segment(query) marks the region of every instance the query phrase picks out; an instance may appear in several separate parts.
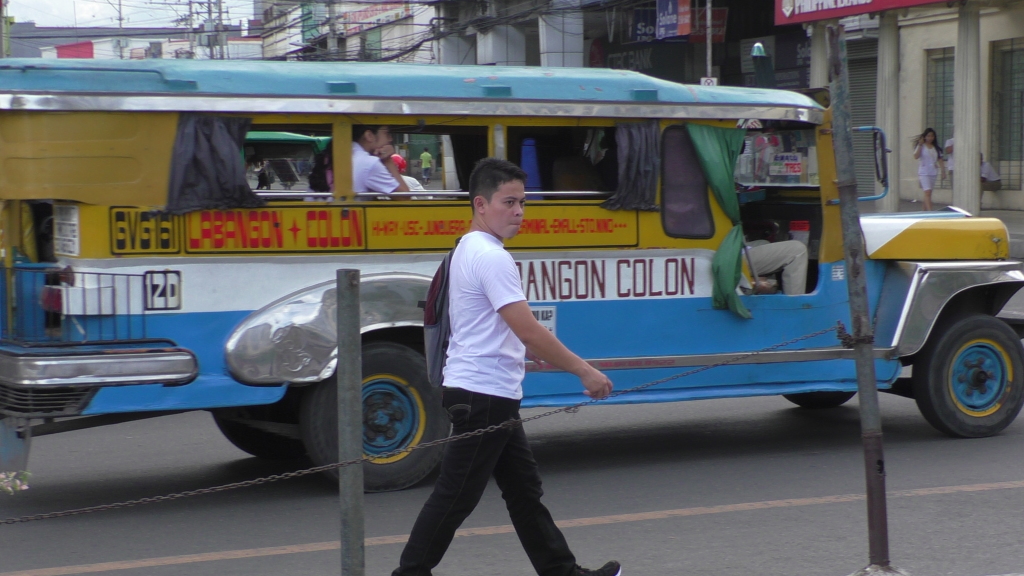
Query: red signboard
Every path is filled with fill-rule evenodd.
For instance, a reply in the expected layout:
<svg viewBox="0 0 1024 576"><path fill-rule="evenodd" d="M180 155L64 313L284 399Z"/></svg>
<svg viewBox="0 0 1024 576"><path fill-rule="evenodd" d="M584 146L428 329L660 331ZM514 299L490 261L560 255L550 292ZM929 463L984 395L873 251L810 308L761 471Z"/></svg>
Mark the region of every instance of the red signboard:
<svg viewBox="0 0 1024 576"><path fill-rule="evenodd" d="M94 58L94 44L90 41L56 46L57 58L83 58L90 59Z"/></svg>
<svg viewBox="0 0 1024 576"><path fill-rule="evenodd" d="M816 21L870 13L874 13L889 10L938 3L934 0L775 0L775 25L784 25Z"/></svg>
<svg viewBox="0 0 1024 576"><path fill-rule="evenodd" d="M721 43L725 42L728 8L712 8L712 43ZM706 8L699 8L696 12L692 20L692 31L689 37L689 42L694 43L702 43L706 42Z"/></svg>

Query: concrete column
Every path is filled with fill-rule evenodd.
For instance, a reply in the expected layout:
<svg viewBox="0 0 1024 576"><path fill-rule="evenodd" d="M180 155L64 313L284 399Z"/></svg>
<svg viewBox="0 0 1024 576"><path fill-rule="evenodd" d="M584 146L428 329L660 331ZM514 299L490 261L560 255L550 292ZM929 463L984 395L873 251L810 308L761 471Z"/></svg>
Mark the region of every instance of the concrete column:
<svg viewBox="0 0 1024 576"><path fill-rule="evenodd" d="M439 41L439 63L443 65L471 65L477 63L477 55L475 42L473 37L465 37L452 35L444 38Z"/></svg>
<svg viewBox="0 0 1024 576"><path fill-rule="evenodd" d="M538 22L541 66L550 67L581 67L585 64L583 50L584 44L583 15L580 11L541 15ZM558 2L552 3L557 6Z"/></svg>
<svg viewBox="0 0 1024 576"><path fill-rule="evenodd" d="M826 28L830 24L835 23L834 19L825 21L815 22L809 28L811 40L811 57L809 75L809 88L829 87L828 72L828 62Z"/></svg>
<svg viewBox="0 0 1024 576"><path fill-rule="evenodd" d="M882 128L887 137L887 146L893 151L888 156L889 180L889 191L886 197L876 202L877 212L897 212L899 208L900 190L900 180L899 176L901 141L899 130L899 84L900 50L898 19L897 11L889 11L881 14L879 21L877 89L876 96L876 125ZM877 193L882 193L881 184L876 184Z"/></svg>
<svg viewBox="0 0 1024 576"><path fill-rule="evenodd" d="M980 15L977 4L971 2L959 7L958 30L954 67L954 90L955 178L953 190L953 204L975 215L979 215L981 194L980 183L981 116ZM936 142L939 147L943 144Z"/></svg>
<svg viewBox="0 0 1024 576"><path fill-rule="evenodd" d="M518 66L525 66L526 61L525 50L525 33L520 29L512 25L501 25L477 34L477 64L488 64Z"/></svg>

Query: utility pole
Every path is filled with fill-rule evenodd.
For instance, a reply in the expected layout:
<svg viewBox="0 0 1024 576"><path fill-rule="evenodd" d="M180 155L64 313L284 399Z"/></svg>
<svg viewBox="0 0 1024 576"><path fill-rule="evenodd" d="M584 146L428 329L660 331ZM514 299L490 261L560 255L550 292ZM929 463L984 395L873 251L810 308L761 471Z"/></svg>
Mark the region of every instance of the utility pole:
<svg viewBox="0 0 1024 576"><path fill-rule="evenodd" d="M337 8L335 0L327 0L328 14L328 25L329 29L327 41L327 48L329 59L334 60L338 58Z"/></svg>
<svg viewBox="0 0 1024 576"><path fill-rule="evenodd" d="M706 77L713 77L712 54L712 0L707 0L706 11Z"/></svg>
<svg viewBox="0 0 1024 576"><path fill-rule="evenodd" d="M0 60L6 57L7 30L6 9L5 11L6 4L6 0L0 0Z"/></svg>

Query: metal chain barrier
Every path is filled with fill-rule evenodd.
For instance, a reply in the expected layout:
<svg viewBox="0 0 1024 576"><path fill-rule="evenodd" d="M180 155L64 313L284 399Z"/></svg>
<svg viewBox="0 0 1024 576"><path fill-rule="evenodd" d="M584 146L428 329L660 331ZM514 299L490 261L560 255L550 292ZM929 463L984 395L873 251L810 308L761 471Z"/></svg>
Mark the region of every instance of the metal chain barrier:
<svg viewBox="0 0 1024 576"><path fill-rule="evenodd" d="M391 457L416 450L429 448L521 425L527 422L562 413L576 413L580 408L598 403L607 399L635 392L719 367L736 363L742 360L836 331L838 335L847 333L841 321L834 326L778 343L768 347L746 353L741 353L720 362L699 367L627 389L613 392L604 398L586 400L573 405L552 410L526 418L514 419L470 432L436 440L377 455L375 459ZM0 520L0 525L6 525L78 515L180 499L276 482L368 462L370 458L364 456L357 459L328 464L295 471L211 487L158 496L56 512L9 518Z"/></svg>

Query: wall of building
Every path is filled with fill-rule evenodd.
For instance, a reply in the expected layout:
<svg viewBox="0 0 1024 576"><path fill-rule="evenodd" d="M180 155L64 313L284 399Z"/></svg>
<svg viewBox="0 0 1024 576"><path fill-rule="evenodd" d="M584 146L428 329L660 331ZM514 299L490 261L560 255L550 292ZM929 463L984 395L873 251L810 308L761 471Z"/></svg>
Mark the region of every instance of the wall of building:
<svg viewBox="0 0 1024 576"><path fill-rule="evenodd" d="M924 8L911 10L908 15L900 19L900 42L901 58L900 81L900 136L893 144L903 146L902 161L898 171L901 181L902 199L919 199L921 192L917 177L917 161L913 160L911 138L931 125L932 119L926 117L926 90L929 50L955 47L957 38L957 11L953 9ZM1024 3L1004 7L984 9L981 14L981 68L982 98L981 102L982 132L981 150L986 159L990 158L992 71L992 42L1024 37ZM1019 190L1007 191L1004 186L1003 192L983 192L982 209L1005 209L1024 210L1024 197ZM948 188L937 188L933 193L934 201L945 204L952 203L952 191Z"/></svg>

